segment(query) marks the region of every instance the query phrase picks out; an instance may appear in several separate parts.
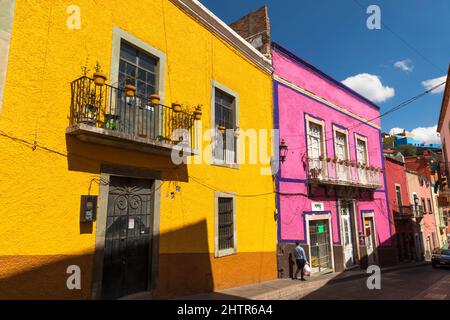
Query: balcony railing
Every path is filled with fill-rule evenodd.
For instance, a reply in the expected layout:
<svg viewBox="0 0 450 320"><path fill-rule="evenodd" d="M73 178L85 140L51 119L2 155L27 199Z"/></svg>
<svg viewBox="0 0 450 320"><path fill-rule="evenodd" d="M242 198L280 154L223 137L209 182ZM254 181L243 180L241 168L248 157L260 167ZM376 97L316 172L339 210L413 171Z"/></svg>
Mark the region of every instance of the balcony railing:
<svg viewBox="0 0 450 320"><path fill-rule="evenodd" d="M351 186L372 189L376 189L381 186L380 177L381 172L373 168L363 168L355 166L354 167L348 164L337 161L328 161L324 159L316 158L308 158L307 164L308 166L308 180L315 182L319 182L325 184Z"/></svg>
<svg viewBox="0 0 450 320"><path fill-rule="evenodd" d="M414 219L412 218L419 219L423 218L424 213L424 209L422 205L411 205L407 206L396 206L393 208L394 214L394 218L397 220Z"/></svg>
<svg viewBox="0 0 450 320"><path fill-rule="evenodd" d="M70 114L70 126L67 131L69 134L80 135L91 137L95 136L97 142L99 137L111 141L122 142L122 146L131 145L130 142L167 150L176 149L182 144L185 149L194 150L194 123L195 119L193 113L160 104L150 103L149 98L127 92L123 89L114 87L107 84L96 85L93 79L85 76L71 82L72 100Z"/></svg>

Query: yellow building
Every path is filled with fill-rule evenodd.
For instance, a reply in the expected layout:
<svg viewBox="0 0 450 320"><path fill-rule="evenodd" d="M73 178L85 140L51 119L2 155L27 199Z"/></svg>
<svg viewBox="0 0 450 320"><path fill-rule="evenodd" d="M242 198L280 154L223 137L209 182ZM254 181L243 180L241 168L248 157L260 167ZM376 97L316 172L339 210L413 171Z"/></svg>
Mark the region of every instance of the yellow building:
<svg viewBox="0 0 450 320"><path fill-rule="evenodd" d="M261 174L264 164L236 163L240 153L249 151L237 133L250 129L269 129L273 128L272 105L271 62L246 42L196 0L75 1L53 0L1 0L0 26L2 45L0 57L0 189L1 216L0 233L0 298L85 299L116 298L143 291L160 298L197 293L276 278L276 241L275 200L271 175ZM180 141L191 164L175 163ZM230 142L222 145L216 141L220 135ZM215 128L213 135L204 134L210 128Z"/></svg>

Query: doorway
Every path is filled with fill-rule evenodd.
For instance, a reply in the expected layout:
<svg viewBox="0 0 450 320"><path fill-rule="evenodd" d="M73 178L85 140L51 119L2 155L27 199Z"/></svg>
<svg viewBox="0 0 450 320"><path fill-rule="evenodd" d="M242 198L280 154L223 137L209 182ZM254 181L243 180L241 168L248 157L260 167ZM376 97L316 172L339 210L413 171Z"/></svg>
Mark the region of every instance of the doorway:
<svg viewBox="0 0 450 320"><path fill-rule="evenodd" d="M125 177L111 176L109 182L105 238L104 258L103 262L102 299L115 299L138 292L147 291L150 285L151 273L151 266L153 226L153 201L152 192L154 184L154 180L149 180Z"/></svg>
<svg viewBox="0 0 450 320"><path fill-rule="evenodd" d="M356 235L354 229L355 224L354 215L354 208L353 201L349 201L341 200L339 204L340 208L340 212L341 230L344 259L344 264L345 268L349 268L353 267L356 263Z"/></svg>
<svg viewBox="0 0 450 320"><path fill-rule="evenodd" d="M375 264L377 260L375 247L376 247L374 222L372 217L365 217L364 220L364 231L366 248L368 260L368 264L371 265Z"/></svg>
<svg viewBox="0 0 450 320"><path fill-rule="evenodd" d="M324 220L309 220L309 230L310 248L311 252L310 257L311 268L313 273L317 272L322 273L332 271L333 267L332 262L332 253L330 241L330 228L328 219Z"/></svg>

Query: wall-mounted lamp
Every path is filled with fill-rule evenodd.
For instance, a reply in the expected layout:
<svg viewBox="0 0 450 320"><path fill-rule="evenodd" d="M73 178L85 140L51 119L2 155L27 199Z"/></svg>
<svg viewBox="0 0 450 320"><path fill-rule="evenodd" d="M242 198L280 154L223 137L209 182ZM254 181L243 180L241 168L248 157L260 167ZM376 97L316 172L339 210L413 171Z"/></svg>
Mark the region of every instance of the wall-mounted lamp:
<svg viewBox="0 0 450 320"><path fill-rule="evenodd" d="M283 163L285 162L288 150L288 147L285 142L283 138L279 146L280 157L280 161Z"/></svg>

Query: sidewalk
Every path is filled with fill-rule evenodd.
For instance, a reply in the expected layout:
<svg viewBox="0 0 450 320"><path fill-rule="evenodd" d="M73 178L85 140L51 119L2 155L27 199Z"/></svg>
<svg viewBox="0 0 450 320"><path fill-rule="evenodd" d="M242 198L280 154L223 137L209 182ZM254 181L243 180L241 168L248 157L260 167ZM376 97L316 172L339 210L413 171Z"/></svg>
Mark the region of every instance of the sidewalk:
<svg viewBox="0 0 450 320"><path fill-rule="evenodd" d="M337 282L354 280L360 278L368 277L367 270L355 269L350 271L346 271L339 273L333 273L311 277L305 282L289 279L280 279L244 286L231 288L214 292L179 298L176 300L281 300L307 293L314 291L327 284L331 284ZM380 269L384 273L393 272L399 270L419 267L429 265L429 262L420 262L418 263L408 263Z"/></svg>

